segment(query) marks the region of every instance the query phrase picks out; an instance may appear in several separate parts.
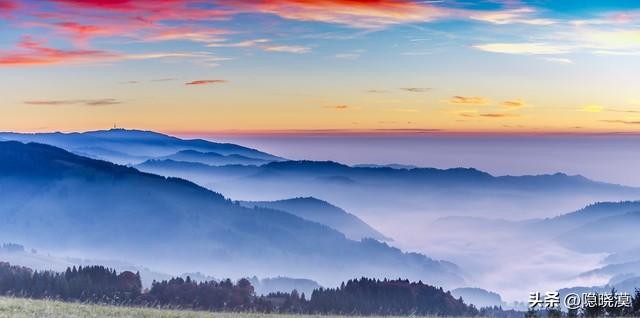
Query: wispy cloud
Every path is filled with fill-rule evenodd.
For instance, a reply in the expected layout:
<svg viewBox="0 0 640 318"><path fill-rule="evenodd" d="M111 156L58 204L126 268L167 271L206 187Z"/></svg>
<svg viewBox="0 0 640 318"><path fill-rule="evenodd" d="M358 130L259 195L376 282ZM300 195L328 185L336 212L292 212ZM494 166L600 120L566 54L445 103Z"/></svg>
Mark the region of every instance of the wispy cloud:
<svg viewBox="0 0 640 318"><path fill-rule="evenodd" d="M144 35L140 40L147 41L185 41L209 43L214 42L218 42L224 40L224 36L228 35L233 32L224 29L206 28L197 28L186 26L188 27L161 27L148 34Z"/></svg>
<svg viewBox="0 0 640 318"><path fill-rule="evenodd" d="M101 106L114 105L123 103L122 101L112 98L105 98L101 99L88 99L66 100L32 100L26 101L23 103L29 105L46 106L54 106L73 105L96 106Z"/></svg>
<svg viewBox="0 0 640 318"><path fill-rule="evenodd" d="M429 92L433 89L432 88L424 87L403 87L405 88L400 88L401 90L414 93L424 93Z"/></svg>
<svg viewBox="0 0 640 318"><path fill-rule="evenodd" d="M353 108L348 105L344 104L339 104L341 105L324 106L323 108L335 110L336 110L340 111L349 109Z"/></svg>
<svg viewBox="0 0 640 318"><path fill-rule="evenodd" d="M472 45L473 47L479 50L495 53L513 54L534 55L540 55L563 54L570 52L570 47L547 43L491 43L487 44Z"/></svg>
<svg viewBox="0 0 640 318"><path fill-rule="evenodd" d="M233 7L239 11L257 12L276 15L286 19L305 21L311 21L346 25L357 28L380 28L396 24L429 21L451 15L450 10L422 1L400 0L387 0L365 1L343 0L331 1L327 0L313 1L285 0L251 1L226 0L222 2Z"/></svg>
<svg viewBox="0 0 640 318"><path fill-rule="evenodd" d="M520 99L517 99L513 100L509 100L505 101L500 104L501 106L507 109L514 110L522 108L526 106L526 104L524 100Z"/></svg>
<svg viewBox="0 0 640 318"><path fill-rule="evenodd" d="M536 10L528 7L512 9L505 10L477 12L471 13L469 17L474 20L478 20L495 24L518 24L541 25L550 25L558 23L556 20L535 17Z"/></svg>
<svg viewBox="0 0 640 318"><path fill-rule="evenodd" d="M631 109L613 108L609 107L605 107L601 105L595 104L587 104L589 105L585 105L579 109L580 111L594 113L608 112L613 113L634 114L640 114L640 110Z"/></svg>
<svg viewBox="0 0 640 318"><path fill-rule="evenodd" d="M520 115L512 113L488 112L482 113L475 109L461 109L457 110L445 110L445 113L451 114L457 116L467 118L486 118L490 119L507 118L511 118L520 117Z"/></svg>
<svg viewBox="0 0 640 318"><path fill-rule="evenodd" d="M263 50L271 52L281 52L299 54L305 54L311 52L311 48L304 46L299 46L295 45L291 46L285 45L271 45L267 46L262 46Z"/></svg>
<svg viewBox="0 0 640 318"><path fill-rule="evenodd" d="M58 49L46 46L43 41L37 41L29 37L24 37L18 45L19 49L14 51L0 51L0 66L27 66L48 65L64 63L83 63L115 59L119 56L113 53L99 50L94 50L74 49L66 50Z"/></svg>
<svg viewBox="0 0 640 318"><path fill-rule="evenodd" d="M640 110L636 110L620 109L606 109L606 111L610 112L621 113L636 114L640 114Z"/></svg>
<svg viewBox="0 0 640 318"><path fill-rule="evenodd" d="M462 105L479 105L477 106L487 105L491 103L492 102L488 99L484 97L474 96L454 96L448 100L446 101L451 104Z"/></svg>
<svg viewBox="0 0 640 318"><path fill-rule="evenodd" d="M273 44L271 40L264 38L258 39L246 40L238 42L229 42L221 41L207 44L207 47L234 48L249 48L256 47L265 51L276 52L281 52L299 54L303 54L311 52L311 48L309 47L298 45L283 45Z"/></svg>
<svg viewBox="0 0 640 318"><path fill-rule="evenodd" d="M348 60L356 60L360 58L361 54L359 53L339 53L334 55L334 58Z"/></svg>
<svg viewBox="0 0 640 318"><path fill-rule="evenodd" d="M506 118L519 117L521 116L517 114L507 113L484 113L476 115L479 117L490 118Z"/></svg>
<svg viewBox="0 0 640 318"><path fill-rule="evenodd" d="M563 64L574 64L574 62L570 59L566 58L550 57L545 57L547 58L542 58L546 61L554 63Z"/></svg>
<svg viewBox="0 0 640 318"><path fill-rule="evenodd" d="M269 39L261 38L263 39L258 39L246 40L238 42L232 42L232 43L221 41L207 44L207 47L227 47L244 48L253 47L266 43L270 42L270 40Z"/></svg>
<svg viewBox="0 0 640 318"><path fill-rule="evenodd" d="M635 121L633 120L621 120L616 119L612 120L599 120L602 122L619 124L634 125L640 125L640 120Z"/></svg>
<svg viewBox="0 0 640 318"><path fill-rule="evenodd" d="M0 67L37 66L41 66L65 64L81 64L104 63L128 60L167 59L190 59L201 62L208 65L221 61L229 60L230 58L216 56L209 52L162 52L130 53L126 54L101 50L77 49L59 49L47 45L46 41L37 40L29 36L24 36L18 44L18 49L11 51L0 51Z"/></svg>
<svg viewBox="0 0 640 318"><path fill-rule="evenodd" d="M215 79L209 79L205 80L196 80L185 83L185 85L206 85L217 84L228 83L228 81L227 80Z"/></svg>

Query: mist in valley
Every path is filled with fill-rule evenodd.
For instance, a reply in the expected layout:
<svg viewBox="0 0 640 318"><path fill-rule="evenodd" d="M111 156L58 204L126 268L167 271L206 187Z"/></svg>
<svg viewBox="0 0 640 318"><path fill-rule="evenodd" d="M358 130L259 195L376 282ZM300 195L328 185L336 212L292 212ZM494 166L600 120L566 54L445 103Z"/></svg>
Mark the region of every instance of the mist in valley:
<svg viewBox="0 0 640 318"><path fill-rule="evenodd" d="M359 276L417 279L449 289L472 287L499 293L506 307L518 307L532 292L584 286L627 286L640 275L621 264L638 261L634 239L640 239L634 229L638 224L640 188L588 178L575 171L550 170L552 166L540 165L540 170L524 175L519 173L493 174L473 168L458 168L459 160L438 169L407 166L360 166L324 161L289 161L291 153L268 153L249 148L175 139L156 134L136 132L137 138L121 139L128 131L91 133L74 140L60 136L0 136L6 139L49 143L71 151L74 155L45 150L54 154L48 170L25 169L26 174L14 173L23 167L5 154L7 172L0 181L0 186L6 194L2 212L7 216L0 241L17 242L61 256L88 259L122 261L160 276L199 273L205 277L282 277L306 279L322 286L337 286L342 281ZM491 149L481 153L478 148L460 148L447 154L474 153L470 158L486 157L478 166L489 163ZM424 158L443 158L442 149L428 148ZM114 161L129 168L84 159L75 155ZM595 243L626 238L620 245ZM384 149L384 143L367 140L367 144ZM553 162L566 160L562 155L546 159ZM407 163L387 156L374 157L396 162ZM56 231L49 231L46 224L55 224ZM493 153L497 163L503 152ZM61 231L67 234L63 239L55 236ZM28 146L25 151L43 151ZM72 263L64 259L58 265ZM74 163L60 165L61 160Z"/></svg>

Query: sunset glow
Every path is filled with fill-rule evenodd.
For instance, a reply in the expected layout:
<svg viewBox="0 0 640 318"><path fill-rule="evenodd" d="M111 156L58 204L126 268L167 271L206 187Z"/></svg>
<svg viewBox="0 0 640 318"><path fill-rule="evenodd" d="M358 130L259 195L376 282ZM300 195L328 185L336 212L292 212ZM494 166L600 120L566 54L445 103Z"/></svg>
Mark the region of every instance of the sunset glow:
<svg viewBox="0 0 640 318"><path fill-rule="evenodd" d="M337 133L342 134L481 133L514 134L638 132L640 120L640 97L637 74L640 70L640 9L635 1L591 1L587 6L580 1L545 2L541 1L411 1L407 0L335 1L229 1L58 0L34 1L0 0L0 93L2 97L0 124L4 130L29 132L42 131L78 131L113 127L131 127L183 134L258 134Z"/></svg>

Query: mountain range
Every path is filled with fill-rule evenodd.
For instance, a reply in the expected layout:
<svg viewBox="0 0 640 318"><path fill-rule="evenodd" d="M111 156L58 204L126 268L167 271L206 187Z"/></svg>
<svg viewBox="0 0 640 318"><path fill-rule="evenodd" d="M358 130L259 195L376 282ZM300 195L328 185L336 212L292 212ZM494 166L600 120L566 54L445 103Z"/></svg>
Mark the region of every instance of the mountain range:
<svg viewBox="0 0 640 318"><path fill-rule="evenodd" d="M298 198L274 201L260 201L252 202L244 201L240 202L241 205L249 207L258 207L269 208L284 211L295 215L304 219L320 223L326 225L343 233L349 238L355 240L360 240L368 238L384 241L390 241L391 239L385 236L354 215L347 212L342 209L324 201L311 197L305 198Z"/></svg>
<svg viewBox="0 0 640 318"><path fill-rule="evenodd" d="M53 146L33 143L10 142L0 142L0 190L3 194L3 203L0 207L0 240L19 242L65 255L78 254L123 259L166 272L192 272L214 273L218 276L241 277L249 273L263 277L288 276L311 278L328 285L357 276L382 277L405 277L422 280L445 286L462 282L460 271L453 263L434 260L421 254L406 253L372 239L357 241L349 239L343 234L322 224L305 220L287 212L258 207L247 208L216 193L185 180L144 173L132 168L83 157Z"/></svg>
<svg viewBox="0 0 640 318"><path fill-rule="evenodd" d="M267 163L259 166L242 166L238 165L212 166L199 163L170 160L150 160L135 166L142 171L184 178L210 189L214 189L234 198L247 201L273 201L289 197L316 197L341 207L366 220L377 218L392 211L399 216L403 214L418 214L435 217L450 215L489 216L496 218L518 219L555 216L581 207L596 201L616 201L640 198L640 189L593 181L581 176L570 176L562 173L528 176L496 176L471 168L458 168L446 169L424 168L354 167L334 162L300 161L280 161Z"/></svg>
<svg viewBox="0 0 640 318"><path fill-rule="evenodd" d="M251 162L258 163L284 160L282 158L250 148L228 143L217 143L200 139L187 140L151 131L116 129L95 131L66 133L57 132L53 133L24 133L0 132L0 140L12 140L24 142L34 142L52 145L83 156L99 159L121 164L136 164L155 157L170 158L187 158L205 163L217 162L226 164Z"/></svg>
<svg viewBox="0 0 640 318"><path fill-rule="evenodd" d="M471 168L439 169L397 165L348 165L327 161L293 161L246 147L202 140L186 140L152 132L120 129L82 133L20 134L0 132L0 140L20 140L0 142L0 191L4 194L0 212L0 241L20 242L62 255L81 255L95 259L123 259L168 273L200 272L217 276L307 277L327 286L358 276L383 277L403 277L451 287L480 286L504 292L502 288L477 282L466 283L473 275L491 277L528 262L539 262L526 249L555 261L565 276L569 269L563 260L593 261L592 253L610 254L599 263L575 267L576 278L609 277L609 286L631 286L640 276L633 268L638 264L640 206L640 189L560 173L524 176L496 176ZM392 241L406 249L424 251L474 270L465 272L452 263L390 247ZM482 301L486 297L473 290L462 290ZM55 146L23 142L45 142Z"/></svg>

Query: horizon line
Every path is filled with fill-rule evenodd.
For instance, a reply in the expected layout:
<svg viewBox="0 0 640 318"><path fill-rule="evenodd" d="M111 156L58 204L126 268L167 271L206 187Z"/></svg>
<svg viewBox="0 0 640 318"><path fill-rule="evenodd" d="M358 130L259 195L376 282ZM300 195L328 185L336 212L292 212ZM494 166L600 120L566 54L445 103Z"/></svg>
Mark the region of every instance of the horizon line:
<svg viewBox="0 0 640 318"><path fill-rule="evenodd" d="M129 128L121 127L115 128L111 127L102 129L98 128L70 130L26 130L0 131L0 133L17 133L28 134L51 133L82 133L113 130L146 131L161 133L173 136L190 137L204 137L208 138L215 137L418 137L423 136L446 137L520 137L553 136L640 136L640 131L593 130L589 131L578 131L566 129L548 130L452 130L432 128L416 129L392 128L370 129L341 129L337 128L325 129L261 129L249 130L238 129L216 130L171 130L148 128Z"/></svg>
<svg viewBox="0 0 640 318"><path fill-rule="evenodd" d="M292 129L270 130L267 129L263 130L163 130L162 132L170 135L188 137L265 137L419 137L423 136L444 137L512 137L559 136L640 136L640 131L623 131L601 130L585 131L563 130L521 130L517 131L513 130L504 131L496 130L457 130L435 129Z"/></svg>

